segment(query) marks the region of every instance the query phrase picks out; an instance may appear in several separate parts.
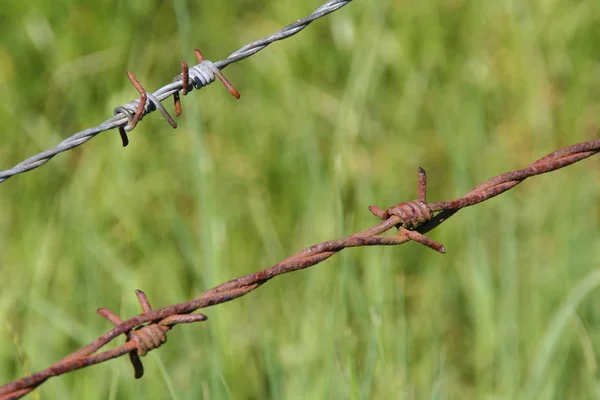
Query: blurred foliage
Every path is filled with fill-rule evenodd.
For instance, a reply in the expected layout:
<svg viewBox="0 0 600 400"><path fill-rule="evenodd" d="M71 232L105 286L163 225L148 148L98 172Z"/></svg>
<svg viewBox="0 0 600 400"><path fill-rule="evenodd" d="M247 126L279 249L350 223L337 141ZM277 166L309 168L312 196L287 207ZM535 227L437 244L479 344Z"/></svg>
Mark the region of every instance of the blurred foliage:
<svg viewBox="0 0 600 400"><path fill-rule="evenodd" d="M217 83L183 98L183 113L174 132L157 113L147 117L130 136L131 145L123 150L117 131L104 133L82 147L58 156L42 168L8 180L0 186L0 322L0 383L46 367L111 328L94 310L105 305L125 318L140 313L133 290L144 289L155 308L186 300L221 282L268 266L306 246L361 230L378 222L367 210L369 203L384 207L416 198L416 170L420 165L428 171L431 201L454 199L490 176L526 165L553 150L598 136L600 97L600 2L593 0L485 1L481 0L356 1L291 38L224 70L243 97L237 102ZM351 249L308 271L281 277L240 300L207 310L208 323L175 328L165 346L145 357L146 376L137 382L124 358L51 380L36 391L41 398L114 399L174 399L475 398L514 399L597 398L599 394L600 302L599 159L593 158L563 170L529 180L503 196L461 212L430 235L447 246L445 257L412 243L396 248ZM124 73L132 70L148 90L159 88L177 74L180 60L192 61L194 47L215 61L320 7L320 2L272 1L205 2L136 0L111 2L4 0L0 9L0 118L3 128L0 159L5 168L111 116L114 107L137 96Z"/></svg>

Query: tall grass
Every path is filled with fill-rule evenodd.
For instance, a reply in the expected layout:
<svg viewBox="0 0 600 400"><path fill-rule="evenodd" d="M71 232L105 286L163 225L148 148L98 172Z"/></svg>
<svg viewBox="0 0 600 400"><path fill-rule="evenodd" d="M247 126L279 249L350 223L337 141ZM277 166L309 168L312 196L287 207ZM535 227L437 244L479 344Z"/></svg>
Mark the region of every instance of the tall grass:
<svg viewBox="0 0 600 400"><path fill-rule="evenodd" d="M184 113L175 132L157 115L148 116L130 136L131 146L122 150L117 132L105 133L39 169L3 183L0 188L0 322L0 381L4 382L45 367L111 327L94 310L103 305L126 317L139 313L133 290L142 288L156 307L187 300L218 283L268 266L305 246L360 230L378 222L366 209L371 203L384 207L416 198L416 170L420 165L428 171L432 201L455 198L494 174L521 167L555 149L598 136L600 104L600 2L594 1L357 1L300 33L224 71L243 96L237 103L218 83L183 98ZM175 328L164 347L145 358L146 376L137 382L126 360L118 360L51 380L37 390L40 398L143 399L483 398L506 399L597 398L600 394L597 353L600 349L599 268L600 256L599 159L591 159L561 171L533 179L498 198L462 212L430 235L447 246L445 257L412 242L399 248L350 249L314 269L282 277L240 300L205 311L210 320L205 324ZM137 96L124 73L133 70L148 90L158 88L177 73L180 59L192 60L195 46L213 61L311 12L320 2L274 1L129 1L109 2L8 0L0 9L0 76L1 166L6 168L111 115L114 107Z"/></svg>

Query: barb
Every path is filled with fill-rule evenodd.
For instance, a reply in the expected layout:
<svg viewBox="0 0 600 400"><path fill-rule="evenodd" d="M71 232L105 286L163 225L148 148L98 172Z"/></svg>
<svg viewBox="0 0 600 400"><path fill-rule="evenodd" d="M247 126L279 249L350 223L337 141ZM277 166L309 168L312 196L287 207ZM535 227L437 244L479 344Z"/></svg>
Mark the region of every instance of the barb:
<svg viewBox="0 0 600 400"><path fill-rule="evenodd" d="M115 108L115 115L98 126L81 131L64 140L54 148L40 153L27 159L10 169L0 172L0 184L14 175L26 172L39 167L47 162L57 154L70 150L83 144L102 132L117 128L124 146L130 143L126 133L131 131L144 116L158 109L174 129L177 125L160 102L173 95L175 104L175 112L178 117L181 113L180 90L184 96L190 91L194 89L198 90L214 81L217 76L234 97L239 98L239 94L219 71L231 64L252 56L274 42L288 38L301 31L312 22L333 12L350 3L353 0L333 0L324 4L308 16L288 25L272 35L253 42L230 54L226 59L213 63L204 59L199 51L195 51L199 63L190 68L186 63L182 63L182 74L175 77L171 83L159 89L153 93L146 92L133 74L129 71L128 76L140 94L139 98L124 105Z"/></svg>
<svg viewBox="0 0 600 400"><path fill-rule="evenodd" d="M152 311L146 296L140 291L136 292L144 313L125 321L104 308L99 309L98 313L108 319L115 327L87 345L46 369L0 387L0 400L17 399L25 395L50 378L128 354L134 367L134 376L139 379L144 372L139 357L163 344L166 340L166 332L176 324L206 321L204 314L191 314L197 310L234 300L256 289L276 276L304 269L317 264L346 248L366 246L399 245L412 239L442 253L446 252L443 246L424 236L429 231L438 226L459 210L482 202L511 189L527 178L563 168L600 152L600 139L573 145L552 153L524 168L499 175L479 185L457 200L427 203L426 176L424 169L419 169L418 180L418 200L399 204L384 211L373 205L369 208L382 222L373 227L341 239L324 242L307 248L271 267L230 281L217 286L189 301ZM115 349L99 352L101 348L122 334L127 336L127 342ZM399 233L389 236L381 235L395 227L399 229Z"/></svg>

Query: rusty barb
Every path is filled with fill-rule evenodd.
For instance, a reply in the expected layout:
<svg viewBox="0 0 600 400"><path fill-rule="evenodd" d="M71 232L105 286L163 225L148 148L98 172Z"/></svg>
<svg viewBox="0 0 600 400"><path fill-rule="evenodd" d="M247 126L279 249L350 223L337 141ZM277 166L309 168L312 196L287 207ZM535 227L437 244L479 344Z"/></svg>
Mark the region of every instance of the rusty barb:
<svg viewBox="0 0 600 400"><path fill-rule="evenodd" d="M0 387L0 400L19 399L50 378L128 354L133 365L135 378L140 378L143 373L140 357L166 343L166 332L177 324L205 321L207 317L202 314L192 314L197 310L234 300L254 290L276 276L304 269L317 264L346 248L363 246L398 245L413 240L429 247L441 253L445 253L445 247L423 235L442 223L459 210L487 200L513 188L527 178L563 168L600 152L600 139L573 145L546 155L525 168L498 175L482 183L459 199L432 203L427 203L426 176L424 169L418 169L418 199L391 207L384 211L375 206L369 208L382 222L375 226L344 238L325 242L309 247L266 269L226 282L203 293L192 300L153 311L143 291L136 291L143 313L124 321L104 307L97 311L115 326L91 343L44 370L6 384ZM125 343L111 350L99 351L120 335L125 335L127 339ZM395 227L400 231L391 237L382 235Z"/></svg>
<svg viewBox="0 0 600 400"><path fill-rule="evenodd" d="M42 152L27 159L7 170L0 172L0 184L14 175L23 173L39 167L47 162L59 153L70 150L83 144L102 132L117 128L124 147L129 144L128 132L134 129L142 118L149 113L158 110L172 127L176 128L177 124L161 103L161 102L173 95L176 117L182 112L180 94L185 95L194 89L199 89L212 83L217 77L236 99L240 99L240 94L220 72L229 65L247 58L259 52L274 42L289 38L302 30L314 21L340 9L353 0L333 0L327 2L315 10L311 14L284 27L270 36L252 42L232 53L225 59L215 62L205 60L200 51L195 50L198 65L191 67L183 61L181 65L182 73L174 77L171 83L160 88L153 93L147 92L132 72L126 74L141 97L126 104L115 108L114 116L97 126L79 132L62 141L55 148Z"/></svg>
<svg viewBox="0 0 600 400"><path fill-rule="evenodd" d="M427 205L426 200L427 191L426 182L427 177L424 168L418 168L418 200L402 203L391 207L384 211L372 204L369 209L374 215L383 220L386 220L393 216L399 218L401 222L396 225L403 235L436 251L445 254L445 249L443 245L432 240L415 230L416 229L433 218L434 214L432 209Z"/></svg>
<svg viewBox="0 0 600 400"><path fill-rule="evenodd" d="M174 314L160 320L151 321L147 324L124 332L127 339L126 345L134 346L134 349L128 352L134 371L134 375L137 380L143 376L143 366L139 357L143 357L150 351L159 347L167 341L166 332L170 330L174 325L182 323L189 323L206 321L207 317L203 314ZM105 308L100 308L96 312L105 318L117 327L124 322L117 315ZM136 290L136 295L144 313L150 313L152 309L144 292L140 290Z"/></svg>
<svg viewBox="0 0 600 400"><path fill-rule="evenodd" d="M170 126L175 129L178 125L162 104L153 94L146 92L143 87L132 72L127 72L127 76L140 95L140 98L133 101L123 106L116 107L114 111L115 115L124 114L127 118L127 122L119 126L118 129L124 147L128 146L129 141L127 133L135 128L138 122L142 119L144 115L156 109L158 109ZM236 99L240 99L240 94L220 71L211 61L205 60L199 49L194 50L198 63L190 69L188 65L184 60L181 64L182 66L182 72L181 76L182 86L181 93L186 96L192 88L199 89L213 82L216 76ZM173 94L175 111L176 116L180 116L182 112L181 102L178 90Z"/></svg>

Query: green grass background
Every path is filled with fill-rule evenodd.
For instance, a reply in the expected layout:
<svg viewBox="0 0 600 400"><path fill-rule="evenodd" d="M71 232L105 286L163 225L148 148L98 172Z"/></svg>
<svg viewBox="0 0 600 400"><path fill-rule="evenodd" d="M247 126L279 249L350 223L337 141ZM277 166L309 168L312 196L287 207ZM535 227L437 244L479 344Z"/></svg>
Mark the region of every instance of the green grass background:
<svg viewBox="0 0 600 400"><path fill-rule="evenodd" d="M311 244L353 233L378 222L366 209L371 203L384 207L416 198L416 172L419 165L428 171L430 201L454 199L491 176L524 166L555 149L598 137L600 117L600 2L593 0L472 0L374 1L358 0L294 36L224 70L243 96L237 102L217 83L185 97L178 130L173 131L157 112L145 118L130 136L130 146L123 150L117 131L105 132L80 148L58 156L42 168L10 179L0 186L0 383L46 367L111 328L94 310L104 305L125 318L140 313L133 290L144 289L155 308L187 300L216 284L266 267ZM30 398L95 399L579 399L600 397L600 234L600 159L593 158L554 173L529 180L505 195L461 212L429 235L447 246L445 257L415 243L393 248L350 249L309 270L280 277L238 301L205 310L209 322L174 328L166 345L144 358L146 375L138 381L124 358L47 381ZM112 115L114 107L137 97L124 72L133 71L148 90L156 90L177 74L180 60L192 61L194 47L215 61L320 7L320 1L82 1L2 0L0 10L0 168L7 168L83 129L97 125Z"/></svg>

